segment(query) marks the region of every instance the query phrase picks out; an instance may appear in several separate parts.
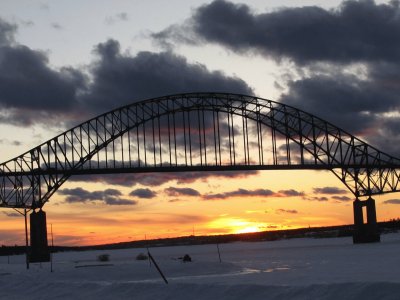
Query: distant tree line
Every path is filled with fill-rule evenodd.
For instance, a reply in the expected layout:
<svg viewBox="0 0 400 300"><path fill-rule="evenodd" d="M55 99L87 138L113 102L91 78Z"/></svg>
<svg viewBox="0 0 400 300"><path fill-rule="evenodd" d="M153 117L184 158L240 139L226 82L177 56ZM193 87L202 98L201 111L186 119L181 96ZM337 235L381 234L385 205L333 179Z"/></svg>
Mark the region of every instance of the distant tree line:
<svg viewBox="0 0 400 300"><path fill-rule="evenodd" d="M283 239L309 237L316 238L326 238L352 236L353 232L353 225L342 225L340 226L314 227L259 232L236 234L215 235L205 236L188 236L173 238L168 238L149 240L134 241L90 246L76 246L72 247L62 246L58 246L50 247L52 252L73 251L98 250L134 248L156 247L169 246L190 245L213 244L227 243L241 241L253 242L262 241L271 241ZM400 218L395 218L388 221L378 223L382 234L391 232L395 232L400 229ZM6 246L2 245L0 248L0 256L15 255L25 254L26 250L26 246Z"/></svg>

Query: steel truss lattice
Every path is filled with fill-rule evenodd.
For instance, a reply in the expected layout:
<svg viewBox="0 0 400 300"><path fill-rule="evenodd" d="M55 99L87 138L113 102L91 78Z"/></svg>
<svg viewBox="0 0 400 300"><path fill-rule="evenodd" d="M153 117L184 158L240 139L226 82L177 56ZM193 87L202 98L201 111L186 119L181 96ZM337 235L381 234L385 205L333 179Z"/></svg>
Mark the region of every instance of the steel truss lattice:
<svg viewBox="0 0 400 300"><path fill-rule="evenodd" d="M0 165L0 206L18 208L41 208L57 190L71 175L150 172L210 171L223 170L319 169L332 171L356 197L394 192L398 191L400 160L382 152L332 124L306 112L284 104L251 96L222 93L190 93L163 97L134 103L111 111L91 119Z"/></svg>

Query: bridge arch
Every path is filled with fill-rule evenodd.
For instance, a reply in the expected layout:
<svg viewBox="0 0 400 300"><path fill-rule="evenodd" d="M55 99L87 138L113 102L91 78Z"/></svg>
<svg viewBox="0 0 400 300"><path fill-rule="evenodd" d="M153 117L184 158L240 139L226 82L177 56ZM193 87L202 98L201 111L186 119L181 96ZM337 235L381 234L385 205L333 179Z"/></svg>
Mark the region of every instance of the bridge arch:
<svg viewBox="0 0 400 300"><path fill-rule="evenodd" d="M400 160L373 147L334 125L313 115L285 104L252 96L224 93L189 93L162 97L133 103L100 115L76 126L16 157L0 164L0 207L24 209L26 242L28 248L27 211L31 210L31 249L29 259L27 253L27 268L30 261L47 261L50 256L47 244L46 217L42 207L70 176L88 174L128 173L237 170L317 169L330 170L353 193L356 199L353 203L354 221L354 243L380 241L377 225L375 205L372 195L394 192L398 190ZM363 207L366 207L367 223L363 221ZM362 201L358 198L365 196L369 198Z"/></svg>
<svg viewBox="0 0 400 300"><path fill-rule="evenodd" d="M252 96L224 93L189 93L156 98L130 104L100 115L87 121L0 165L0 206L18 208L41 208L57 190L71 175L141 172L160 172L234 170L315 169L331 170L357 198L396 191L399 183L399 172L400 160L382 152L334 125L313 115L285 104Z"/></svg>

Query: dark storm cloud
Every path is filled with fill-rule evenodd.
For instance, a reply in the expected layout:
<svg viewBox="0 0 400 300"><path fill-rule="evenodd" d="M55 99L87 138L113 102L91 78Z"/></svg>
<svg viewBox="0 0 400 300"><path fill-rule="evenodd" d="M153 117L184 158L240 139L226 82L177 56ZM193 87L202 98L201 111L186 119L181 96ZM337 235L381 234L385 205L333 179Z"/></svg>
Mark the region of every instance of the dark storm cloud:
<svg viewBox="0 0 400 300"><path fill-rule="evenodd" d="M147 188L145 189L138 189L131 191L129 195L132 196L140 198L148 199L152 199L152 198L156 197L157 193Z"/></svg>
<svg viewBox="0 0 400 300"><path fill-rule="evenodd" d="M154 38L165 42L172 38L181 42L189 42L198 43L202 41L216 43L238 52L258 52L269 57L278 58L288 58L302 64L312 61L335 61L347 63L356 61L375 60L400 60L400 34L399 1L392 1L387 4L377 4L373 1L344 1L337 9L329 10L314 6L288 8L284 8L265 13L253 13L250 7L244 4L235 4L228 1L218 0L197 8L191 18L184 25L174 25L161 32L154 34Z"/></svg>
<svg viewBox="0 0 400 300"><path fill-rule="evenodd" d="M388 200L386 200L382 203L387 204L400 204L400 199L392 199Z"/></svg>
<svg viewBox="0 0 400 300"><path fill-rule="evenodd" d="M387 121L379 115L381 114L400 110L400 73L399 69L400 65L395 65L397 68L386 63L378 63L367 66L367 78L361 80L357 74L351 75L332 71L328 74L321 74L315 73L308 77L288 82L288 92L282 95L280 101L314 114L326 120L355 134L374 131L378 126L381 127L382 123ZM399 123L396 121L395 128L399 129Z"/></svg>
<svg viewBox="0 0 400 300"><path fill-rule="evenodd" d="M399 2L393 1L389 4L378 5L371 1L345 1L334 13L347 20L354 19L353 23L345 23L350 34L354 35L352 41L335 48L335 52L340 53L340 57L326 56L323 60L317 56L308 59L296 57L292 58L297 62L297 77L287 73L286 90L279 100L285 103L314 114L366 140L371 144L386 152L397 156L400 150L398 146L400 122L399 118L394 118L393 114L400 112L400 72L399 47L400 39L392 37L399 36L400 25L399 10ZM323 44L323 40L316 36L316 41ZM324 52L321 48L315 46L316 50ZM325 60L323 64L314 62ZM391 32L387 31L390 26Z"/></svg>
<svg viewBox="0 0 400 300"><path fill-rule="evenodd" d="M281 97L281 101L286 104L296 107L313 114L349 131L356 132L366 127L373 126L375 120L374 116L365 114L365 111L370 111L375 107L379 107L379 110L384 110L388 108L376 101L379 91L374 90L371 94L371 86L368 86L368 82L364 82L360 81L353 76L336 74L336 76L316 75L312 77L297 80L289 82L288 87L289 92ZM364 85L367 89L363 89ZM391 98L395 98L394 94Z"/></svg>
<svg viewBox="0 0 400 300"><path fill-rule="evenodd" d="M239 179L259 174L259 171L253 170L249 171L241 171L243 172L232 171L199 172L181 172L143 173L120 174L106 175L102 175L102 174L86 176L86 175L72 177L68 180L77 181L85 181L100 182L113 185L130 186L134 186L138 184L145 186L155 187L169 182L174 181L178 184L185 184L192 183L199 180L206 182L216 178L219 179Z"/></svg>
<svg viewBox="0 0 400 300"><path fill-rule="evenodd" d="M8 23L0 19L0 123L11 123L17 125L29 125L33 123L44 123L55 122L67 124L74 124L96 114L105 112L113 108L136 101L167 94L198 91L227 91L251 94L251 88L242 80L234 77L230 77L219 71L210 71L203 65L190 63L184 57L168 52L155 53L149 52L140 52L135 55L121 52L119 42L112 40L98 44L95 48L96 59L80 70L66 66L57 69L51 66L46 53L15 43L14 38L17 29L16 25ZM125 15L119 15L120 20L128 17Z"/></svg>
<svg viewBox="0 0 400 300"><path fill-rule="evenodd" d="M304 197L305 200L314 201L316 201L325 202L329 200L327 197L324 196L320 197L315 196L311 197Z"/></svg>
<svg viewBox="0 0 400 300"><path fill-rule="evenodd" d="M167 195L176 197L177 196L200 196L200 194L197 190L190 188L183 188L169 187L164 190Z"/></svg>
<svg viewBox="0 0 400 300"><path fill-rule="evenodd" d="M45 54L38 51L34 51L24 46L19 46L15 47L0 47L0 102L3 107L37 110L56 111L70 110L76 104L75 100L78 87L83 87L84 78L80 72L70 68L63 68L57 71L50 68L48 60Z"/></svg>
<svg viewBox="0 0 400 300"><path fill-rule="evenodd" d="M113 197L107 196L109 197L104 197L104 203L108 205L136 205L138 202L134 200L122 199L117 197Z"/></svg>
<svg viewBox="0 0 400 300"><path fill-rule="evenodd" d="M59 194L63 195L67 195L66 201L70 203L77 202L84 202L97 200L101 200L103 196L103 193L99 191L97 192L91 192L79 187L80 188L67 189L69 188L65 189L59 190Z"/></svg>
<svg viewBox="0 0 400 300"><path fill-rule="evenodd" d="M339 201L346 202L354 200L354 199L351 198L346 196L332 196L332 199Z"/></svg>
<svg viewBox="0 0 400 300"><path fill-rule="evenodd" d="M380 126L376 128L376 132L379 133L369 137L369 142L373 145L378 145L381 147L380 149L397 157L399 156L400 151L399 147L400 143L400 118L397 114L397 116L389 117L386 118L382 117L378 118L377 122Z"/></svg>
<svg viewBox="0 0 400 300"><path fill-rule="evenodd" d="M314 193L322 194L326 194L330 195L335 194L347 194L348 192L347 190L338 188L339 187L332 187L326 186L328 187L315 188L313 189Z"/></svg>
<svg viewBox="0 0 400 300"><path fill-rule="evenodd" d="M344 195L340 196L336 194L344 194L349 193L345 190L344 190L334 187L326 187L324 188L314 188L314 192L320 194L332 195L331 197L325 196L307 196L303 197L304 200L326 202L330 200L335 200L330 202L335 203L348 202L354 200L354 199Z"/></svg>
<svg viewBox="0 0 400 300"><path fill-rule="evenodd" d="M344 129L365 139L374 145L396 155L399 151L400 134L390 136L389 129L399 131L400 119L388 119L385 114L400 111L400 20L399 0L377 5L373 0L355 1L345 1L335 9L326 10L317 6L284 8L264 13L255 13L246 5L217 0L196 9L190 19L182 24L176 24L158 33L153 34L153 38L165 44L173 42L194 44L215 43L241 54L250 54L257 53L282 63L282 58L295 63L290 65L290 70L275 84L282 88L284 93L278 100L319 116ZM386 143L389 139L395 143ZM361 66L363 70L355 70Z"/></svg>
<svg viewBox="0 0 400 300"><path fill-rule="evenodd" d="M59 190L59 194L67 196L65 200L68 203L84 203L96 201L102 202L108 205L134 205L138 202L121 198L122 194L121 192L115 189L108 189L101 191L94 191L92 192L79 187L80 188L66 189Z"/></svg>
<svg viewBox="0 0 400 300"><path fill-rule="evenodd" d="M304 196L305 194L304 192L300 192L293 189L288 189L290 190L282 190L278 191L278 194L282 195L284 198L284 196L289 197Z"/></svg>
<svg viewBox="0 0 400 300"><path fill-rule="evenodd" d="M201 197L205 200L222 199L226 199L232 197L251 197L255 196L264 197L289 197L304 196L304 192L299 192L295 190L292 189L288 190L281 190L277 192L272 191L268 189L261 189L251 190L243 189L239 189L237 190L223 193L209 194L204 195Z"/></svg>
<svg viewBox="0 0 400 300"><path fill-rule="evenodd" d="M89 87L89 91L82 97L82 101L92 110L102 112L138 100L178 93L202 91L227 91L248 94L253 93L248 85L241 79L227 76L219 71L210 71L203 65L189 63L184 57L168 52L155 53L149 52L140 52L134 56L121 52L119 43L113 39L99 45L95 49L99 59L92 65L91 71L93 78L93 82Z"/></svg>
<svg viewBox="0 0 400 300"><path fill-rule="evenodd" d="M146 182L147 177L145 174L131 173L126 174L120 173L122 174L111 174L113 175L103 174L86 175L70 177L69 181L88 182L99 182L108 184L112 185L116 185L130 187L134 186L139 183ZM147 183L142 185L148 185Z"/></svg>
<svg viewBox="0 0 400 300"><path fill-rule="evenodd" d="M32 123L34 119L38 120L40 116L49 121L49 116L59 114L65 115L65 111L70 112L77 104L77 95L80 89L84 89L85 77L80 71L70 67L65 67L58 69L54 69L50 65L46 54L40 51L33 50L25 46L13 43L16 26L0 20L0 110L2 110L0 118L0 122L25 125Z"/></svg>
<svg viewBox="0 0 400 300"><path fill-rule="evenodd" d="M271 197L275 195L276 194L272 191L268 189L261 189L251 190L243 189L239 189L237 190L223 193L211 194L206 194L201 197L205 200L211 200L226 199L232 197Z"/></svg>

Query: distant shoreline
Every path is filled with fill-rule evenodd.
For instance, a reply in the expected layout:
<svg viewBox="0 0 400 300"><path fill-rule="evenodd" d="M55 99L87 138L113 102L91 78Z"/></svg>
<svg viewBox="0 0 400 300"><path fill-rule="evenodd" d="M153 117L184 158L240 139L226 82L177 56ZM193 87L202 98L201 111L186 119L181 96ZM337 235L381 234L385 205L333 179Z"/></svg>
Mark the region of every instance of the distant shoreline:
<svg viewBox="0 0 400 300"><path fill-rule="evenodd" d="M175 246L186 245L216 244L243 241L249 242L266 241L271 241L284 239L309 237L314 238L328 238L352 236L353 232L353 225L340 225L336 226L314 227L257 232L249 233L231 234L200 236L186 236L171 238L164 238L148 240L131 241L107 244L84 246L53 246L51 252L96 250L117 249L155 247ZM378 223L381 235L383 234L400 230L400 218L392 220ZM24 254L26 250L26 246L8 246L2 245L0 248L0 256L15 255Z"/></svg>

